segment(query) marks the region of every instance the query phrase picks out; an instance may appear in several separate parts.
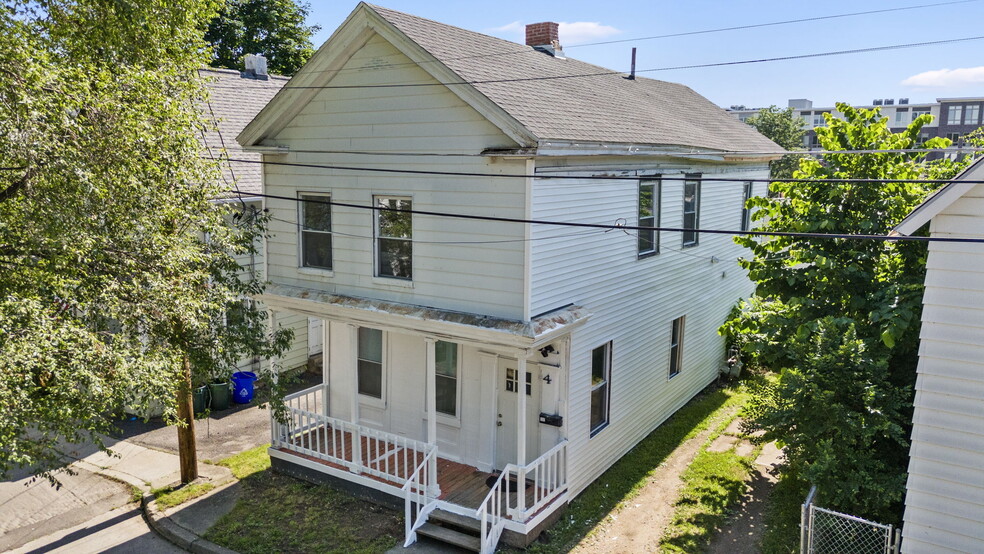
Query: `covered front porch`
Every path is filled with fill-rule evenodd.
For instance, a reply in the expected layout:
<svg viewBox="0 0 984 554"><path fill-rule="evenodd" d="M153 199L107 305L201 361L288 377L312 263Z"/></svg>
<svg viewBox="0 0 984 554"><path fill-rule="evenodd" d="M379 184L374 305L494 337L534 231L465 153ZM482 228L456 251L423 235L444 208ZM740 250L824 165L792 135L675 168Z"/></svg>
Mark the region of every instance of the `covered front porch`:
<svg viewBox="0 0 984 554"><path fill-rule="evenodd" d="M326 294L291 291L289 287L276 287L281 294L263 299L269 305L323 319L323 383L287 397L285 417L272 419L272 458L401 500L406 510L406 543L410 544L435 510L470 519L478 525L481 551L492 552L503 533L532 540L543 523L567 503L567 439L562 417L566 412L566 369L570 330L588 317L579 307L567 307L526 323Z"/></svg>

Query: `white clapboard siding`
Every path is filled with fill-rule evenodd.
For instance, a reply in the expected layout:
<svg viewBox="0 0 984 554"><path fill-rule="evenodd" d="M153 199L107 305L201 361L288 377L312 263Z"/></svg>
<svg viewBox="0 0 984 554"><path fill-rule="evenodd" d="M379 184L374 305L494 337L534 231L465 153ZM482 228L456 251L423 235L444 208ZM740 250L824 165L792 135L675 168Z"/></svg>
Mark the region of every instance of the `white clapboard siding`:
<svg viewBox="0 0 984 554"><path fill-rule="evenodd" d="M573 334L571 346L568 428L572 493L581 490L716 377L725 357L724 339L717 332L733 305L754 288L736 261L745 252L726 235L700 235L698 247L682 248L680 233L661 232L661 254L642 259L637 258L637 238L634 233L534 226L532 233L532 313L537 314L574 302L593 314L588 323ZM636 226L638 181L535 180L533 187L533 218L611 224L620 221ZM704 172L701 194L700 223L701 228L738 230L741 219L742 182L713 182L713 176L750 179L768 177L764 166L755 166L726 173L711 165L695 165L685 173ZM613 340L609 425L589 439L590 415L591 349ZM661 227L682 226L683 181L666 181L662 185ZM686 315L681 373L669 380L668 369L672 320ZM756 183L755 194L765 194L765 183Z"/></svg>
<svg viewBox="0 0 984 554"><path fill-rule="evenodd" d="M526 317L526 249L524 225L418 215L413 216L413 282L374 277L373 213L369 210L336 206L332 207L333 271L300 268L297 229L298 207L296 202L272 199L266 204L273 214L268 260L271 281L343 294L518 319ZM486 149L516 146L507 136L445 87L395 88L322 90L271 142L289 146L294 153L270 160L305 164L353 166L380 169L522 175L526 173L526 162L473 156ZM415 210L526 218L526 179L421 175L268 165L264 168L268 194L295 198L300 193L329 193L333 201L368 206L375 195L410 196ZM398 83L436 82L378 35L361 48L330 83L334 86ZM454 157L384 155L400 151L474 155ZM376 155L302 152L323 150L380 152Z"/></svg>
<svg viewBox="0 0 984 554"><path fill-rule="evenodd" d="M903 534L903 551L909 553L938 552L984 552L984 247L979 244L955 244L933 243L929 247L921 340ZM977 186L932 219L932 236L984 236L984 188Z"/></svg>
<svg viewBox="0 0 984 554"><path fill-rule="evenodd" d="M276 314L276 323L279 328L288 328L294 330L294 339L289 349L277 359L281 370L292 370L306 365L308 360L308 320L307 316L291 312L279 311Z"/></svg>

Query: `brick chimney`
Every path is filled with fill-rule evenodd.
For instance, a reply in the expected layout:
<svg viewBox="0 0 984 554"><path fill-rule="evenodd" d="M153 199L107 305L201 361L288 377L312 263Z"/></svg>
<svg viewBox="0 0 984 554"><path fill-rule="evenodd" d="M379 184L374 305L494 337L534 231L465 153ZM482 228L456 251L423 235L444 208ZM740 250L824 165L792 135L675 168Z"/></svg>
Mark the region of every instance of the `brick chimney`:
<svg viewBox="0 0 984 554"><path fill-rule="evenodd" d="M536 49L547 53L553 56L564 59L564 55L559 40L559 24L555 22L543 22L526 25L526 44Z"/></svg>

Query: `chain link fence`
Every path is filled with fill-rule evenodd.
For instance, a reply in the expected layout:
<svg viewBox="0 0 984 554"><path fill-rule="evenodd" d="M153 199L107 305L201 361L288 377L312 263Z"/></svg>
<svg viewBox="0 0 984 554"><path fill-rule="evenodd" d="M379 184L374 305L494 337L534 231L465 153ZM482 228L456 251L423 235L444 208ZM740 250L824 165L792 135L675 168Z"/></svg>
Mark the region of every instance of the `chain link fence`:
<svg viewBox="0 0 984 554"><path fill-rule="evenodd" d="M814 503L817 488L812 487L802 507L801 522L801 554L898 554L900 543L900 530L890 525L881 524L853 516L818 507Z"/></svg>

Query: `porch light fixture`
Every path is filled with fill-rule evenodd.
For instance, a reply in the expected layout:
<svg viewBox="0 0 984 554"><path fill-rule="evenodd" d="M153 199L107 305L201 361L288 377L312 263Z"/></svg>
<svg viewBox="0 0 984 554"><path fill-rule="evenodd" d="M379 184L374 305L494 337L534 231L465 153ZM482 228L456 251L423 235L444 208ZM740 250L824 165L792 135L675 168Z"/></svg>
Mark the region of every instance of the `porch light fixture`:
<svg viewBox="0 0 984 554"><path fill-rule="evenodd" d="M547 346L540 348L539 351L544 358L548 357L549 354L556 351L553 345L547 345Z"/></svg>

